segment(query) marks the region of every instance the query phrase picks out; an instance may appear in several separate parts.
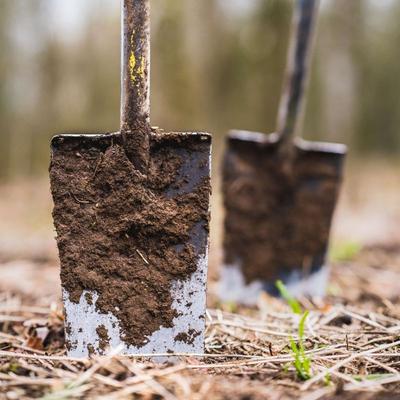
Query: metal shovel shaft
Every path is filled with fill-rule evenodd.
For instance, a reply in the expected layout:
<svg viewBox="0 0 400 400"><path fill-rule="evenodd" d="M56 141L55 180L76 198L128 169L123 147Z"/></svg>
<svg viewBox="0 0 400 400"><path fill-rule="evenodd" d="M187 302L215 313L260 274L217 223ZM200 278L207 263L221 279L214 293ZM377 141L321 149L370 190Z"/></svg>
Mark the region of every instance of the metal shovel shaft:
<svg viewBox="0 0 400 400"><path fill-rule="evenodd" d="M121 115L120 128L126 152L133 163L141 172L146 173L149 160L149 137L151 129L150 124L150 0L122 0L122 57L121 80Z"/></svg>
<svg viewBox="0 0 400 400"><path fill-rule="evenodd" d="M285 154L290 153L293 146L293 142L294 136L300 123L300 116L304 105L305 91L310 69L311 51L313 40L313 33L317 17L319 0L297 0L295 12L294 10L292 35L288 53L285 88L282 95L278 114L277 127L277 131L280 136L281 153Z"/></svg>
<svg viewBox="0 0 400 400"><path fill-rule="evenodd" d="M150 124L150 0L123 0L121 32L122 42L121 95L121 131L132 131L136 129Z"/></svg>

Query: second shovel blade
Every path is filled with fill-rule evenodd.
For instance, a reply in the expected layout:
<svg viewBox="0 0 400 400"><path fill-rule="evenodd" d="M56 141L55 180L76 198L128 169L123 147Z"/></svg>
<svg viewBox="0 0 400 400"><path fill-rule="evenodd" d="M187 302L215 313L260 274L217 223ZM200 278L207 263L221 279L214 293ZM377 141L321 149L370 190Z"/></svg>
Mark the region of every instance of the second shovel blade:
<svg viewBox="0 0 400 400"><path fill-rule="evenodd" d="M342 172L346 149L345 145L313 142L297 141L295 151L295 160L289 172L282 167L282 160L278 152L278 138L276 134L268 135L252 132L234 131L229 135L223 170L223 188L225 211L224 262L219 285L219 293L222 300L250 304L255 304L262 290L277 295L275 286L276 280L282 280L293 294L324 295L328 274L326 260L331 222L342 179Z"/></svg>

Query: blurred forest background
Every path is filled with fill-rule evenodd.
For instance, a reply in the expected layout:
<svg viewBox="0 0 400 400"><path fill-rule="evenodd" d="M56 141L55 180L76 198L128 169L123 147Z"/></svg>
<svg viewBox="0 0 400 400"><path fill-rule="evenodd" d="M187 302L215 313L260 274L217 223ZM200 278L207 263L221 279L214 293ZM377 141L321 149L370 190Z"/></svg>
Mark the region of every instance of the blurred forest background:
<svg viewBox="0 0 400 400"><path fill-rule="evenodd" d="M52 134L66 132L103 132L119 130L120 64L120 0L0 0L0 259L11 259L27 252L56 254L51 217L52 204L48 186L49 144ZM152 0L152 124L168 130L184 131L189 130L208 131L214 134L214 190L212 220L212 256L219 253L223 213L218 181L224 137L231 127L270 133L274 130L286 56L293 0ZM342 198L337 214L334 237L359 242L400 238L400 56L400 0L322 0L311 82L303 132L306 138L342 142L350 146L350 154Z"/></svg>
<svg viewBox="0 0 400 400"><path fill-rule="evenodd" d="M119 66L120 62L119 33L119 0L0 0L0 180L45 173L48 166L50 137L56 132L94 132L119 130ZM274 128L286 54L292 1L285 0L152 0L152 124L171 130L206 130L214 133L217 156L224 135L229 128L241 128L271 133ZM352 153L398 153L400 148L400 59L398 52L400 41L400 2L387 0L323 0L304 133L306 137L349 143Z"/></svg>

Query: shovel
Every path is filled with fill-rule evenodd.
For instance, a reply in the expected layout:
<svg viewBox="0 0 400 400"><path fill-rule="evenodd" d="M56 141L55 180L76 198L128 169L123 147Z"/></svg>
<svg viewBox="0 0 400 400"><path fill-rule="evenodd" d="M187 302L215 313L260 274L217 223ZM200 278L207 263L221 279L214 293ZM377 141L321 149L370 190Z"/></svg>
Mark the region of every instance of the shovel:
<svg viewBox="0 0 400 400"><path fill-rule="evenodd" d="M84 357L93 354L105 354L111 348L126 354L183 353L203 353L204 341L209 212L211 136L206 133L166 133L149 125L150 0L123 0L122 24L123 30L121 127L118 133L90 135L59 135L52 138L50 171L51 189L54 202L53 215L61 264L61 277L64 307L67 345L71 357Z"/></svg>
<svg viewBox="0 0 400 400"><path fill-rule="evenodd" d="M224 262L219 283L219 293L222 300L254 305L263 291L278 295L275 285L278 279L284 282L292 294L322 296L325 290L328 276L326 259L331 221L341 182L346 146L339 144L311 142L294 137L301 113L309 65L310 51L318 4L317 0L297 0L293 20L293 32L288 58L286 85L281 101L279 112L277 133L269 135L244 131L233 131L229 134L223 169L223 189L225 210Z"/></svg>

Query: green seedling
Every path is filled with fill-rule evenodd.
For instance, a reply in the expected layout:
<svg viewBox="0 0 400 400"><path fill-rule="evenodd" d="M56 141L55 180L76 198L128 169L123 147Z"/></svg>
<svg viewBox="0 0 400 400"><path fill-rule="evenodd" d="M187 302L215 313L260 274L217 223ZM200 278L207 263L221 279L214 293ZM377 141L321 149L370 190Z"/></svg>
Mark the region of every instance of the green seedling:
<svg viewBox="0 0 400 400"><path fill-rule="evenodd" d="M302 316L299 323L298 332L299 339L297 344L293 338L290 338L290 346L292 350L294 357L294 364L298 377L302 380L306 380L310 379L311 375L311 358L305 354L304 341L304 337L305 323L309 313L307 310Z"/></svg>
<svg viewBox="0 0 400 400"><path fill-rule="evenodd" d="M358 255L362 249L362 245L357 242L348 241L348 242L337 243L332 246L330 253L330 257L331 261L337 262L350 261L354 259Z"/></svg>
<svg viewBox="0 0 400 400"><path fill-rule="evenodd" d="M299 303L290 293L284 284L281 280L276 281L276 286L282 298L287 302L291 309L293 313L298 314L300 314L299 315L303 313L302 308Z"/></svg>
<svg viewBox="0 0 400 400"><path fill-rule="evenodd" d="M233 302L230 302L224 303L224 307L228 313L233 313L237 312L238 308L238 304L237 303L232 301Z"/></svg>
<svg viewBox="0 0 400 400"><path fill-rule="evenodd" d="M286 300L293 313L297 315L302 315L299 322L298 329L298 343L290 336L290 345L294 358L294 362L293 364L296 370L297 376L302 380L307 380L311 378L311 358L306 355L305 351L304 342L305 326L309 311L303 312L302 308L298 301L291 295L282 281L277 281L276 286L279 291L282 298Z"/></svg>
<svg viewBox="0 0 400 400"><path fill-rule="evenodd" d="M331 375L328 373L327 373L324 378L324 383L326 386L330 386L331 384Z"/></svg>

